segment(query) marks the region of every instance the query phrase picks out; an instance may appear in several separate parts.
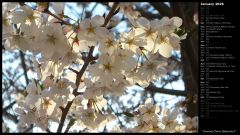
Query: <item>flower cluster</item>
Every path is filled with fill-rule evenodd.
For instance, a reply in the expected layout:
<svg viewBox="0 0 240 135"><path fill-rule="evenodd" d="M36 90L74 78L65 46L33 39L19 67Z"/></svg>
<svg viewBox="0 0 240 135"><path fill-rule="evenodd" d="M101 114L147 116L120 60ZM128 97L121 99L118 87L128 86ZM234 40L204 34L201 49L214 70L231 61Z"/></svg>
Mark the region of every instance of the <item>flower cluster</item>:
<svg viewBox="0 0 240 135"><path fill-rule="evenodd" d="M120 11L126 14L133 26L130 31L121 33L119 37L110 29L106 28L106 21L109 21L105 17L98 15L91 18L86 18L73 24L67 23L64 20L63 10L64 6L57 3L50 3L57 16L50 14L46 6L40 5L34 9L25 4L21 5L14 3L3 3L2 21L4 45L6 49L11 50L18 49L22 51L27 51L32 52L34 56L41 54L41 58L37 59L33 58L35 67L38 73L38 78L33 80L26 89L27 95L22 103L21 101L16 111L20 117L20 124L25 124L29 125L34 124L44 130L49 128L49 122L52 121L59 123L65 106L72 101L72 105L69 111L80 126L94 130L100 127L103 127L109 122L117 118L112 114L103 113L103 109L107 107L107 100L104 96L119 96L123 95L126 88L136 84L145 87L151 82L166 74L167 61L160 60L159 56L167 58L171 57L173 51L179 49L181 40L185 39L186 35L177 35L176 32L182 24L182 19L178 17L164 17L160 20L149 20L143 17L139 17L138 13L134 12L131 4L119 4ZM161 120L159 117L160 107L153 105L152 99L148 99L145 104L139 107L139 113L137 116L137 127L127 130L132 132L136 131L145 132L180 132L184 130L193 130L197 128L196 118L190 118L186 117L183 122L185 126L184 129L176 120L178 112L178 107L172 111L166 110L162 110L163 114ZM86 70L87 73L81 76L68 77L64 77L64 70L69 68L73 62L83 66L86 62L93 62ZM82 54L89 52L91 47L99 50L94 62ZM82 94L74 95L74 91L82 91ZM119 128L116 129L123 131Z"/></svg>
<svg viewBox="0 0 240 135"><path fill-rule="evenodd" d="M186 132L197 132L198 122L198 117L194 117L192 118L184 116L182 116L184 121L180 123L177 119L178 117L182 115L180 107L175 107L175 108L171 110L167 108L164 108L160 110L160 106L156 105L153 104L153 99L149 98L145 101L145 104L139 106L138 110L134 113L137 120L137 126L127 130L130 132L159 132L166 133L166 132L170 133L179 132L177 133ZM158 113L162 112L161 113L161 114Z"/></svg>

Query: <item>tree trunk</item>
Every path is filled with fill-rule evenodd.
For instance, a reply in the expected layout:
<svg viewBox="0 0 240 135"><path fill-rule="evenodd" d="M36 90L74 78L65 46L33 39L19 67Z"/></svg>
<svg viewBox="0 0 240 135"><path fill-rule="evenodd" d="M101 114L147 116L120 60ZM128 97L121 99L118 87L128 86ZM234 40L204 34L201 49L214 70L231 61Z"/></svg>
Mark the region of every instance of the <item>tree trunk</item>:
<svg viewBox="0 0 240 135"><path fill-rule="evenodd" d="M183 26L181 27L185 28L188 32L188 35L185 41L184 39L181 45L181 60L183 64L183 80L185 85L185 89L189 96L188 96L190 100L187 105L187 110L186 115L190 116L191 117L198 115L198 104L193 103L192 100L193 95L197 95L198 93L198 42L198 34L197 27L194 21L193 20L193 16L198 10L198 4L196 3L178 3L172 2L171 5L173 12L174 16L178 16L182 18L183 20Z"/></svg>

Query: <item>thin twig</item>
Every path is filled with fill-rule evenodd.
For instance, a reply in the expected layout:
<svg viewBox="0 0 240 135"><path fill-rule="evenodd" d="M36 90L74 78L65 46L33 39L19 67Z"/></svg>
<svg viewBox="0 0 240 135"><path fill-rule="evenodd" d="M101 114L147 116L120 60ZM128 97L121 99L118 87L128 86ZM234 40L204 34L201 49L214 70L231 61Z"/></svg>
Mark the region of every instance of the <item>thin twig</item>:
<svg viewBox="0 0 240 135"><path fill-rule="evenodd" d="M77 74L78 72L78 71L70 67L68 69Z"/></svg>
<svg viewBox="0 0 240 135"><path fill-rule="evenodd" d="M66 130L65 129L64 133L68 133L68 132L73 125L74 125L76 120L75 119L71 119L68 124Z"/></svg>
<svg viewBox="0 0 240 135"><path fill-rule="evenodd" d="M72 25L72 24L66 21L65 21L59 17L48 10L44 10L46 11L43 11L43 13L46 13L52 16L60 21L66 25Z"/></svg>
<svg viewBox="0 0 240 135"><path fill-rule="evenodd" d="M187 96L187 95L186 91L178 90L174 90L162 88L159 88L155 86L151 85L150 85L144 89L147 91L154 92L159 92L159 93L172 95L179 96Z"/></svg>
<svg viewBox="0 0 240 135"><path fill-rule="evenodd" d="M121 120L119 118L119 113L117 113L113 110L112 106L108 103L107 104L112 111L117 117L118 120L121 127L124 127L124 125L123 125Z"/></svg>
<svg viewBox="0 0 240 135"><path fill-rule="evenodd" d="M91 13L91 17L93 12L94 11L98 4L99 3L96 3L93 8L92 8L90 12Z"/></svg>
<svg viewBox="0 0 240 135"><path fill-rule="evenodd" d="M113 5L111 10L108 15L105 19L105 21L103 25L104 28L110 20L114 14L116 9L117 9L119 2L115 2ZM114 9L114 10L113 11L113 9Z"/></svg>
<svg viewBox="0 0 240 135"><path fill-rule="evenodd" d="M47 9L46 9L43 11L42 12L50 15L57 19L66 25L72 25L72 24L66 21L65 21L56 15L52 13L52 12ZM26 4L21 2L22 3L18 3L22 6L26 6L31 8L32 9L32 7L30 7L30 6ZM71 19L75 21L74 19L70 18Z"/></svg>
<svg viewBox="0 0 240 135"><path fill-rule="evenodd" d="M90 62L94 59L93 55L92 55L94 50L94 46L91 46L87 57L85 60L84 64L81 69L77 74L77 77L75 82L76 86L76 87L73 91L73 93L75 97L79 95L79 92L77 92L82 77ZM63 132L62 131L62 130L64 123L65 120L69 110L72 104L74 99L73 100L68 102L66 106L62 111L63 111L62 114L59 125L57 131L59 133ZM113 16L114 16L115 11L118 5L118 3L114 3L114 4L111 10L106 18L104 23L102 27L105 27L111 18ZM69 128L71 128L70 126Z"/></svg>
<svg viewBox="0 0 240 135"><path fill-rule="evenodd" d="M24 76L26 81L26 85L30 84L29 83L29 81L27 73L27 67L25 61L24 54L21 50L20 53L20 55L22 67L24 72Z"/></svg>
<svg viewBox="0 0 240 135"><path fill-rule="evenodd" d="M52 133L48 127L46 130L47 133Z"/></svg>
<svg viewBox="0 0 240 135"><path fill-rule="evenodd" d="M68 112L73 102L74 101L69 101L71 102L68 102L66 106L63 110L60 122L58 127L57 132L60 133L62 132L62 130L64 123L65 120Z"/></svg>
<svg viewBox="0 0 240 135"><path fill-rule="evenodd" d="M16 102L17 101L13 101L13 102L9 104L9 105L2 109L6 111L12 107Z"/></svg>

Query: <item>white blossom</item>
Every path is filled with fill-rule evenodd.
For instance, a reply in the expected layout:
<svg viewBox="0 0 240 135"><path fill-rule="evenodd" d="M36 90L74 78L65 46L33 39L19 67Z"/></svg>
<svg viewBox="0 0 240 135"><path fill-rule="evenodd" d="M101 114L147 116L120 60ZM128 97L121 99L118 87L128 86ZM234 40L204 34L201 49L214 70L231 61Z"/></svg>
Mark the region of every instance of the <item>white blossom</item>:
<svg viewBox="0 0 240 135"><path fill-rule="evenodd" d="M3 43L6 49L11 50L17 49L31 52L34 58L33 63L38 76L26 87L27 96L17 99L18 106L14 110L18 114L20 127L30 126L32 124L45 130L49 127L50 121L59 123L64 112L62 109L69 103L73 102L68 112L77 122L78 126L85 128L90 132L97 132L109 124L113 124L118 116L113 112L109 114L108 102L109 97L114 100L125 94L125 90L130 86L137 85L143 87L148 86L150 82L158 79L162 76L167 74L167 71L172 70L168 66L168 58L172 56L172 52L180 49L181 40L185 39L187 34L180 36L176 34L182 24L182 19L178 17L164 17L160 20L150 20L140 16L139 12L134 10L136 3L119 3L120 10L128 19L132 25L131 30L127 32L120 33L120 35L114 33L113 27L117 26L118 19L105 25L105 16L96 15L91 18L84 18L70 25L63 25L59 22L60 18L63 19L65 3L55 3L51 2L50 4L56 16L44 12L44 7L39 7L36 10L26 5L18 7L16 3L11 4L3 3L4 8L2 9ZM131 128L120 128L118 124L112 128L111 132L193 132L197 130L198 126L198 117L191 118L187 116L182 116L178 106L172 109L166 108L160 109L159 104L154 104L153 99L147 98L144 104L139 106L137 110L133 113L134 121L136 125ZM85 57L91 46L95 47L93 55L96 59L89 61L90 59ZM178 115L183 117L183 122L179 123L177 119ZM73 63L82 65L82 68L76 67ZM39 59L35 59L37 54L41 54ZM75 91L76 89L80 94L76 96ZM76 69L76 71L69 69L69 67ZM112 7L112 2L108 4ZM84 69L87 64L88 68ZM95 53L96 49L99 52ZM164 57L159 58L160 55Z"/></svg>
<svg viewBox="0 0 240 135"><path fill-rule="evenodd" d="M162 75L166 74L166 69L164 68L167 64L166 62L158 61L157 61L155 56L153 55L151 55L148 61L147 61L143 64L144 65L140 67L138 71L139 76L141 76L141 80L145 80L149 82L156 79Z"/></svg>
<svg viewBox="0 0 240 135"><path fill-rule="evenodd" d="M106 29L103 29L102 32L102 34L98 36L101 37L100 40L99 51L102 53L108 53L109 55L113 55L112 54L117 47L117 44L114 38L114 34Z"/></svg>
<svg viewBox="0 0 240 135"><path fill-rule="evenodd" d="M153 50L155 41L157 36L157 28L156 24L159 22L156 20L150 21L147 19L143 17L141 17L137 19L138 28L135 29L136 35L141 37L142 38L146 40L147 44L144 48L145 49L150 52Z"/></svg>
<svg viewBox="0 0 240 135"><path fill-rule="evenodd" d="M25 24L29 25L34 24L40 25L41 19L40 14L41 13L37 11L30 8L30 7L23 5L25 6L21 6L20 9L22 10L16 10L12 13L12 17L11 19L14 24L19 24L17 23Z"/></svg>
<svg viewBox="0 0 240 135"><path fill-rule="evenodd" d="M146 42L138 36L136 36L136 34L134 30L132 30L128 33L123 33L120 38L120 42L121 42L124 48L132 51L135 53L139 53L140 52L139 47L144 47L146 44Z"/></svg>
<svg viewBox="0 0 240 135"><path fill-rule="evenodd" d="M96 64L92 66L92 68L90 69L93 75L93 76L97 77L97 82L100 82L100 86L109 86L113 80L114 79L116 79L121 81L123 80L123 76L120 71L122 71L121 70L117 63L114 59L114 58L106 54L101 54L103 55L99 56L99 63Z"/></svg>
<svg viewBox="0 0 240 135"><path fill-rule="evenodd" d="M51 25L50 23L50 25L43 27L43 33L39 38L42 42L41 47L40 45L40 50L43 56L43 57L51 59L54 55L57 55L59 57L64 56L66 54L66 50L69 50L70 47L68 43L67 39L63 33L62 29L60 25Z"/></svg>
<svg viewBox="0 0 240 135"><path fill-rule="evenodd" d="M85 19L80 22L80 31L78 33L78 39L85 41L87 46L96 46L98 39L99 41L98 35L101 34L102 28L103 30L106 28L101 27L104 23L104 18L100 16L95 16L91 19Z"/></svg>
<svg viewBox="0 0 240 135"><path fill-rule="evenodd" d="M196 116L192 118L190 117L185 117L183 123L183 125L187 126L186 127L185 126L186 130L197 130L198 124L198 117Z"/></svg>
<svg viewBox="0 0 240 135"><path fill-rule="evenodd" d="M153 120L158 118L158 116L156 114L160 112L160 107L157 105L153 105L153 99L150 98L146 99L146 100L144 105L140 105L139 108L140 113L144 116L142 116L143 121L147 122L148 123L149 121L153 121Z"/></svg>

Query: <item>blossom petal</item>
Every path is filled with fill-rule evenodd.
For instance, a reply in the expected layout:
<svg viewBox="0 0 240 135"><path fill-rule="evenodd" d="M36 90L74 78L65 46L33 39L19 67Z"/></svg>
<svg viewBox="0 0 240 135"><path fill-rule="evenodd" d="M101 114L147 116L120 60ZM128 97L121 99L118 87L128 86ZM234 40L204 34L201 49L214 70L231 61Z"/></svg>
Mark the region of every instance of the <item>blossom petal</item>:
<svg viewBox="0 0 240 135"><path fill-rule="evenodd" d="M150 28L150 24L149 20L143 17L141 17L137 19L137 24L140 25L140 26L145 28L148 29Z"/></svg>
<svg viewBox="0 0 240 135"><path fill-rule="evenodd" d="M91 20L92 25L95 26L100 26L104 24L104 18L102 16L96 15L98 16L94 16Z"/></svg>
<svg viewBox="0 0 240 135"><path fill-rule="evenodd" d="M173 51L173 47L170 45L166 43L161 43L158 47L158 52L163 56L167 58L171 57L172 51Z"/></svg>
<svg viewBox="0 0 240 135"><path fill-rule="evenodd" d="M81 21L80 24L80 29L83 29L84 30L88 28L90 24L91 20L90 22L90 19L85 19Z"/></svg>
<svg viewBox="0 0 240 135"><path fill-rule="evenodd" d="M182 19L178 17L173 17L170 19L174 21L173 22L176 27L180 27L182 24Z"/></svg>

